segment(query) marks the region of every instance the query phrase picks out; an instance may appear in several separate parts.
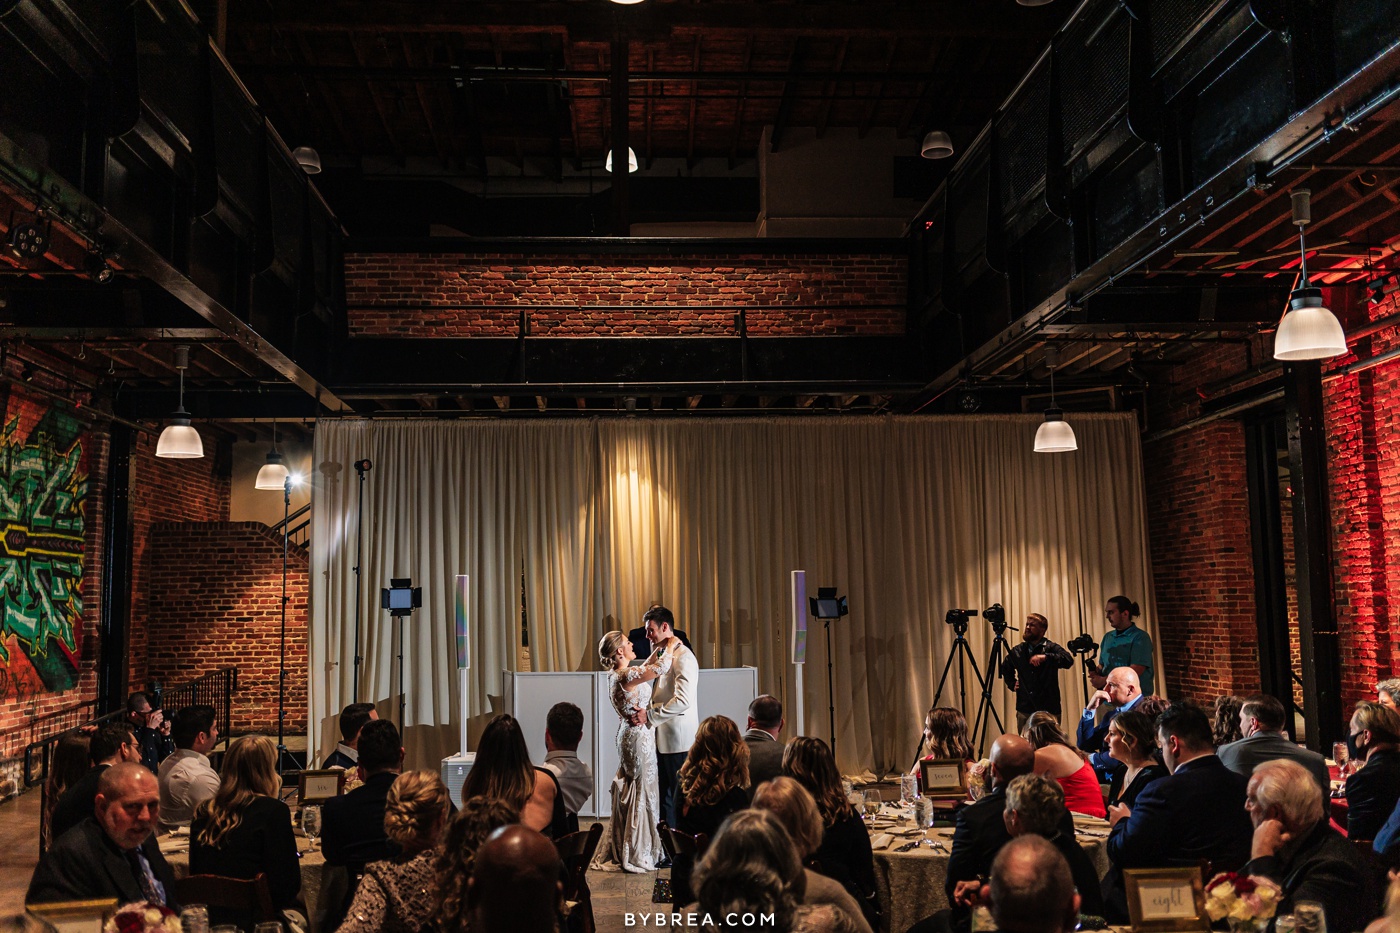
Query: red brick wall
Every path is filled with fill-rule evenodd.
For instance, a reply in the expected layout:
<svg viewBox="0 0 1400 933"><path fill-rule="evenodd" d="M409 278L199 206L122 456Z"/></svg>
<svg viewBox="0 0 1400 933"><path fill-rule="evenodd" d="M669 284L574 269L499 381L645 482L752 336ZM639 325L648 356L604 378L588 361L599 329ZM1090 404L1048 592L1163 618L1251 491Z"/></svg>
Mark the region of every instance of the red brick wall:
<svg viewBox="0 0 1400 933"><path fill-rule="evenodd" d="M345 270L350 336L459 337L517 336L521 308L528 309L532 336L603 336L734 335L734 315L743 307L749 335L901 334L905 328L907 259L892 255L688 255L683 258L660 255L423 254L363 253L346 256Z"/></svg>
<svg viewBox="0 0 1400 933"><path fill-rule="evenodd" d="M277 724L282 548L282 537L257 522L189 522L155 524L150 548L152 568L149 584L149 677L171 684L181 683L223 667L238 666L239 676L232 714L232 730L237 733L253 731L276 734ZM306 723L307 552L296 547L289 549L287 636L287 732L304 731Z"/></svg>

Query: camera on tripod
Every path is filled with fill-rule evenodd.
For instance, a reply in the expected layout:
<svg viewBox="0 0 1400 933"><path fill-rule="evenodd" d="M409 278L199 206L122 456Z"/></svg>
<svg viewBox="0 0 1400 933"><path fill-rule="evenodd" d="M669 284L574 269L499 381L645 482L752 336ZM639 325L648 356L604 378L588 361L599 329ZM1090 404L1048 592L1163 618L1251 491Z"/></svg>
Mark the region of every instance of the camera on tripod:
<svg viewBox="0 0 1400 933"><path fill-rule="evenodd" d="M996 603L982 611L982 615L985 620L989 622L993 629L997 634L1001 634L1006 630L1007 626L1004 607L1000 603Z"/></svg>
<svg viewBox="0 0 1400 933"><path fill-rule="evenodd" d="M950 609L945 615L945 623L954 627L956 636L963 636L967 633L969 619L978 614L978 610Z"/></svg>

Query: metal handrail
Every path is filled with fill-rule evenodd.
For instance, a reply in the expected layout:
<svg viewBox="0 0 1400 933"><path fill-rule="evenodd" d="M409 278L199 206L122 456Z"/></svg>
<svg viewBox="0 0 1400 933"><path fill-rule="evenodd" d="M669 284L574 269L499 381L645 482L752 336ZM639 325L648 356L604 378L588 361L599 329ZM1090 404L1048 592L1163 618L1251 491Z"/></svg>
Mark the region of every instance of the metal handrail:
<svg viewBox="0 0 1400 933"><path fill-rule="evenodd" d="M282 521L271 527L272 532L281 533L294 522L310 512L311 505L309 503L292 512ZM296 527L292 533L309 523L309 519Z"/></svg>

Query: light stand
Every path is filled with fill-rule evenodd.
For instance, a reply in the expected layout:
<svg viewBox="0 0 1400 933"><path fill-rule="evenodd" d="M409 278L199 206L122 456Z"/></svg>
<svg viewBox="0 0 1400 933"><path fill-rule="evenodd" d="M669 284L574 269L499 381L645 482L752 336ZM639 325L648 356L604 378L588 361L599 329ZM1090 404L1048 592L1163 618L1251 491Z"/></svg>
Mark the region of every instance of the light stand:
<svg viewBox="0 0 1400 933"><path fill-rule="evenodd" d="M283 487L284 499L284 520L282 524L283 544L282 549L281 593L278 712L278 740L277 745L279 774L299 770L291 759L285 743L286 691L286 641L288 596L287 595L290 491L292 487L292 478L290 474L284 481ZM292 767L286 767L286 761L291 761Z"/></svg>
<svg viewBox="0 0 1400 933"><path fill-rule="evenodd" d="M366 475L373 465L369 459L360 459L353 464L358 474L357 505L357 536L355 562L353 569L355 577L354 648L353 679L353 702L359 703L360 669L363 658L361 654L361 621L362 587L361 573L363 538L363 500Z"/></svg>
<svg viewBox="0 0 1400 933"><path fill-rule="evenodd" d="M834 706L834 694L833 661L830 622L848 615L849 609L846 597L838 597L836 587L820 587L817 596L809 598L810 614L823 621L826 634L829 712L829 722L832 754L834 759L836 752L836 736Z"/></svg>
<svg viewBox="0 0 1400 933"><path fill-rule="evenodd" d="M392 619L398 622L397 628L398 646L397 662L399 686L399 728L402 736L406 725L405 717L406 685L404 678L404 635L403 620L422 605L422 587L414 587L410 578L391 578L390 587L381 589L381 608L389 611Z"/></svg>

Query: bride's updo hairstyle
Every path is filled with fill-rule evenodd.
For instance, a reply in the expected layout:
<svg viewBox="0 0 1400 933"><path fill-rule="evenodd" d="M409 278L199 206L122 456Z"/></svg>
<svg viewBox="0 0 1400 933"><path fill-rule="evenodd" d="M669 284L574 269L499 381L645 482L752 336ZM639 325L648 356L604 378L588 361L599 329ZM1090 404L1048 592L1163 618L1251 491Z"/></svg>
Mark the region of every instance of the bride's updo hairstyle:
<svg viewBox="0 0 1400 933"><path fill-rule="evenodd" d="M604 635L598 644L598 660L602 669L609 670L615 666L617 655L622 646L627 640L626 635L620 631L610 631Z"/></svg>

